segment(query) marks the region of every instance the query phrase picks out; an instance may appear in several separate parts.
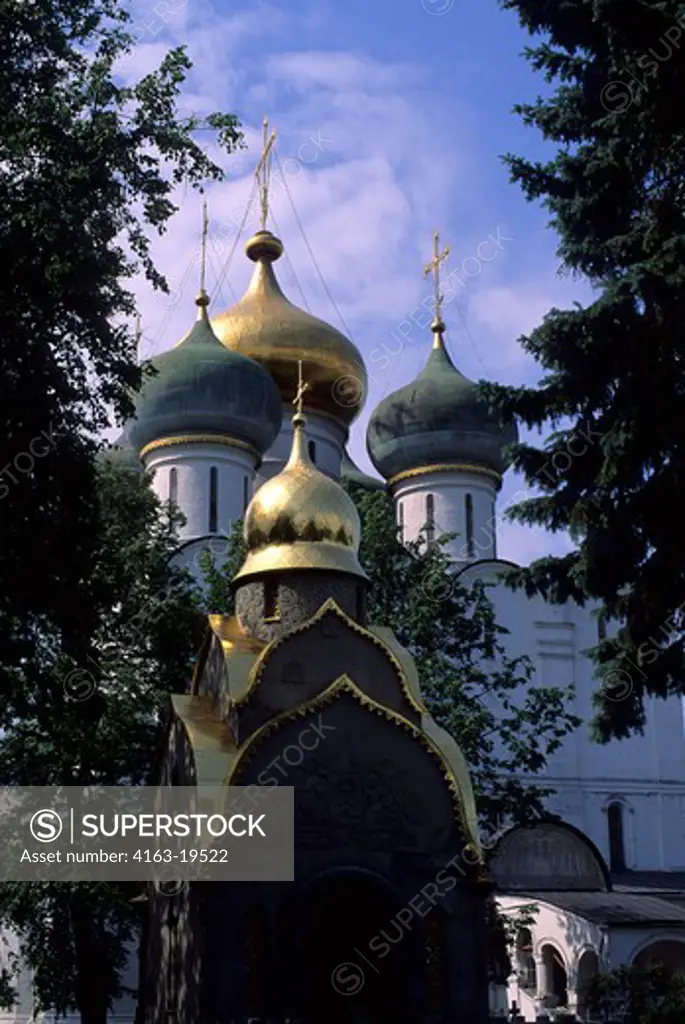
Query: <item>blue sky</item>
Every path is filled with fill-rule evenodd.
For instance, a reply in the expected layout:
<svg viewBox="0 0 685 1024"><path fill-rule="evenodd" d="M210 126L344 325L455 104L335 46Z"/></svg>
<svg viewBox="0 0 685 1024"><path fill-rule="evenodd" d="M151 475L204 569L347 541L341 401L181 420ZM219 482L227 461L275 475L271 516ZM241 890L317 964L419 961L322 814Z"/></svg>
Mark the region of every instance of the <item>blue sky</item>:
<svg viewBox="0 0 685 1024"><path fill-rule="evenodd" d="M540 372L516 341L535 326L549 308L588 298L583 284L557 275L556 242L545 211L525 201L500 159L507 152L542 158L546 150L536 131L524 127L511 108L546 88L520 55L527 41L514 16L492 0L360 0L212 3L203 0L141 0L132 8L138 45L120 73L136 78L156 66L168 47L184 42L194 63L182 101L187 110L200 115L219 109L237 113L243 124L249 151L221 159L204 133L197 136L225 164L228 181L208 188L210 234L208 283L217 313L243 292L251 269L241 244L258 225L255 206L220 289L216 283L236 236L251 189L265 113L276 130L280 167L272 188L273 228L283 240L288 255L276 266L282 286L292 300L302 305L301 288L310 310L351 335L365 357L373 378L364 411L353 428L350 451L360 466L370 471L364 440L366 419L378 400L415 377L428 355L431 333L408 321L409 314L430 291L421 271L430 254L435 227L452 250L448 268L458 274L453 300L445 305L448 346L457 365L468 377L514 383L535 382ZM199 198L189 188L178 193L179 212L154 248L156 261L171 283L171 296L155 295L141 282L137 289L143 328L142 357L170 347L183 335L194 315L200 211ZM541 532L503 523L500 529L499 555L521 562L566 548L566 541ZM341 319L323 289L291 209L289 193ZM525 493L524 482L508 473L501 496L503 506Z"/></svg>

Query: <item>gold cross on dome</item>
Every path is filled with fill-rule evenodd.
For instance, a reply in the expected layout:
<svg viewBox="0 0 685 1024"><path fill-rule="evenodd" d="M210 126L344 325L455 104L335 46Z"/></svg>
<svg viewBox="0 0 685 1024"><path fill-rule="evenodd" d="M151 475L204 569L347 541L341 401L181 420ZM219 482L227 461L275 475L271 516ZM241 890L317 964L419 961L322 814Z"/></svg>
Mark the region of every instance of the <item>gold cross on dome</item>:
<svg viewBox="0 0 685 1024"><path fill-rule="evenodd" d="M302 360L298 360L298 386L296 394L292 404L296 407L297 416L303 416L303 404L304 394L311 386L303 380L303 367Z"/></svg>
<svg viewBox="0 0 685 1024"><path fill-rule="evenodd" d="M261 217L261 231L266 230L268 215L268 205L271 171L271 162L273 146L277 135L273 130L269 136L269 129L268 120L265 116L263 123L263 146L259 162L255 170L255 175L259 186Z"/></svg>
<svg viewBox="0 0 685 1024"><path fill-rule="evenodd" d="M450 253L450 249L447 245L440 253L439 244L439 234L436 229L433 236L433 258L424 268L424 276L432 275L434 279L435 297L435 316L437 320L441 320L441 314L442 296L440 292L440 264L445 261Z"/></svg>

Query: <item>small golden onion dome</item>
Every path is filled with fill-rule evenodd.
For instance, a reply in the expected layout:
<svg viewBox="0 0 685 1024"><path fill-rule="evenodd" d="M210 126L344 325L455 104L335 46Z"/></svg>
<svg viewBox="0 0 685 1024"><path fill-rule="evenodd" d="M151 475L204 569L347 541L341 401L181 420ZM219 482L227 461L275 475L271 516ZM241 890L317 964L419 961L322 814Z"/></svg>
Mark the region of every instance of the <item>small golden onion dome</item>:
<svg viewBox="0 0 685 1024"><path fill-rule="evenodd" d="M282 472L263 484L253 498L246 511L244 533L248 552L245 562L235 577L236 581L259 574L298 570L313 570L341 573L367 579L358 561L360 537L360 520L353 501L336 481L322 473L311 461L307 451L304 416L299 411L293 418L294 435L290 457Z"/></svg>
<svg viewBox="0 0 685 1024"><path fill-rule="evenodd" d="M361 411L367 390L367 376L362 357L353 343L335 328L292 304L281 291L272 264L283 252L282 242L269 231L259 231L246 243L245 252L256 265L247 293L228 310L212 318L212 326L220 341L229 348L257 361L269 371L278 386L284 401L289 401L297 386L298 362L302 361L305 378L310 384L305 405L308 410L328 415L348 426Z"/></svg>

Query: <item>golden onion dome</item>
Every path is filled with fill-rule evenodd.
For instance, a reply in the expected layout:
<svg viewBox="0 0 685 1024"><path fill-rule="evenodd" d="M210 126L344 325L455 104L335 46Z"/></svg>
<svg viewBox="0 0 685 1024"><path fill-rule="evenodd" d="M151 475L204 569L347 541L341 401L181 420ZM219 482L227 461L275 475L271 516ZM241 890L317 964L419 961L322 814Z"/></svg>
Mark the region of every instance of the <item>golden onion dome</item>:
<svg viewBox="0 0 685 1024"><path fill-rule="evenodd" d="M306 419L299 410L293 418L294 433L290 458L281 473L265 482L253 497L245 514L244 536L248 552L245 562L235 577L235 581L260 574L297 570L314 570L341 573L367 579L359 563L360 521L355 505L340 484L317 469L308 456L305 434Z"/></svg>
<svg viewBox="0 0 685 1024"><path fill-rule="evenodd" d="M246 294L228 310L212 318L213 329L222 343L229 348L258 362L271 373L285 401L289 401L297 386L299 360L303 365L304 375L309 383L305 407L312 412L323 413L348 426L361 411L367 388L367 376L362 357L353 343L335 328L292 304L281 291L272 265L283 252L282 243L270 231L261 230L247 241L245 251L256 266Z"/></svg>

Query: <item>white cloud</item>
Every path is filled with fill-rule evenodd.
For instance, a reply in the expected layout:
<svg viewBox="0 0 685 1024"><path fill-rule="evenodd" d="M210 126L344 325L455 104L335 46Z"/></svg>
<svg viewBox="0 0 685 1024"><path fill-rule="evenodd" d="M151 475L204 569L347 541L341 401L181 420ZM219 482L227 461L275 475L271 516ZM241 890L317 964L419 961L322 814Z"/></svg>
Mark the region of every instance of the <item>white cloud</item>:
<svg viewBox="0 0 685 1024"><path fill-rule="evenodd" d="M285 81L291 88L299 90L309 95L313 87L326 88L333 91L337 98L362 88L380 91L394 88L410 81L418 81L420 74L416 66L404 64L384 64L371 60L365 55L346 52L310 51L305 53L299 52L280 53L269 57L266 63L267 72L271 77Z"/></svg>

